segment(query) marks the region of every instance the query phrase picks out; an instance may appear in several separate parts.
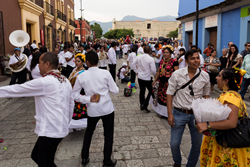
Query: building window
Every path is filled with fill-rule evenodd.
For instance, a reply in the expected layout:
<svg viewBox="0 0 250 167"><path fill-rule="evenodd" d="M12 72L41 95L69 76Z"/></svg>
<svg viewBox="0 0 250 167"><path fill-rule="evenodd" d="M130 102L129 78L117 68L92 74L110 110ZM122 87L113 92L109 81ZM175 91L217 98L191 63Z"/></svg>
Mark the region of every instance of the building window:
<svg viewBox="0 0 250 167"><path fill-rule="evenodd" d="M151 29L151 24L149 24L151 23L147 24L147 29Z"/></svg>

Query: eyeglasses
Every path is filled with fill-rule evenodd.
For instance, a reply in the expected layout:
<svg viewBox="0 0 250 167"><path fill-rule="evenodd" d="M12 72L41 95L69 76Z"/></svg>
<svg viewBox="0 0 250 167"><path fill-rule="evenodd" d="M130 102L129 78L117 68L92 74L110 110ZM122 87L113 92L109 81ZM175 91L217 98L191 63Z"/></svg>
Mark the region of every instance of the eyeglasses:
<svg viewBox="0 0 250 167"><path fill-rule="evenodd" d="M189 87L188 87L190 91L190 95L193 96L194 96L193 87L193 85L189 85Z"/></svg>
<svg viewBox="0 0 250 167"><path fill-rule="evenodd" d="M250 45L247 45L247 47L250 47Z"/></svg>

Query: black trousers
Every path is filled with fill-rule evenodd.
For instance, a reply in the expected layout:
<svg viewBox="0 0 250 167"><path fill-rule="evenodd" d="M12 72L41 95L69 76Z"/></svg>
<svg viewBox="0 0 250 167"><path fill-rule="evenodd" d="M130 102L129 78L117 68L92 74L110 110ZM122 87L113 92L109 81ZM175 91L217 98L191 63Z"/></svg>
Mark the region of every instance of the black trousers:
<svg viewBox="0 0 250 167"><path fill-rule="evenodd" d="M67 78L69 77L74 68L74 67L69 66L71 65L67 65L66 70L66 74L65 74Z"/></svg>
<svg viewBox="0 0 250 167"><path fill-rule="evenodd" d="M93 133L96 127L97 123L100 119L102 119L104 130L104 152L104 158L103 163L111 163L111 158L113 143L114 125L114 112L111 112L113 113L104 116L98 117L88 117L87 124L87 128L85 133L82 151L82 159L86 159L89 158L89 150Z"/></svg>
<svg viewBox="0 0 250 167"><path fill-rule="evenodd" d="M135 83L136 74L132 69L131 72L131 78L130 79L131 83Z"/></svg>
<svg viewBox="0 0 250 167"><path fill-rule="evenodd" d="M147 107L149 103L150 96L152 95L152 80L148 81L142 80L138 78L138 81L140 89L140 97L139 95L140 100L140 104L144 106L145 107ZM146 98L145 97L145 91L147 87L148 91L148 94Z"/></svg>
<svg viewBox="0 0 250 167"><path fill-rule="evenodd" d="M20 84L25 83L27 78L27 70L25 67L25 69L17 73L13 72L12 71L11 80L9 84L10 85L16 84L16 80L18 79L17 83Z"/></svg>
<svg viewBox="0 0 250 167"><path fill-rule="evenodd" d="M110 72L115 82L116 80L116 64L109 64L109 66Z"/></svg>
<svg viewBox="0 0 250 167"><path fill-rule="evenodd" d="M62 140L64 138L55 138L43 137L39 137L34 147L32 152L31 157L38 165L40 167L56 167L56 164L54 163L54 159L57 148L59 144Z"/></svg>
<svg viewBox="0 0 250 167"><path fill-rule="evenodd" d="M107 70L107 66L105 67L98 67L101 69Z"/></svg>

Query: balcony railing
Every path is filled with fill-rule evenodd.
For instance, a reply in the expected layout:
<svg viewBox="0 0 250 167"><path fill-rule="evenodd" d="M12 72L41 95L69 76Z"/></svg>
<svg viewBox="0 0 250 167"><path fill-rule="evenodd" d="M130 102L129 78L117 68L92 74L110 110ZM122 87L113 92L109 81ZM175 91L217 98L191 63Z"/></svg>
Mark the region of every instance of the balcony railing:
<svg viewBox="0 0 250 167"><path fill-rule="evenodd" d="M36 4L42 8L43 8L44 1L42 0L33 0L35 1L35 5Z"/></svg>
<svg viewBox="0 0 250 167"><path fill-rule="evenodd" d="M46 8L46 12L54 16L54 12L52 4L51 6L48 2L45 2Z"/></svg>
<svg viewBox="0 0 250 167"><path fill-rule="evenodd" d="M77 28L77 25L73 20L69 19L69 25L73 26L73 27Z"/></svg>
<svg viewBox="0 0 250 167"><path fill-rule="evenodd" d="M61 12L62 11L56 10L57 15L57 19L58 18L64 21L65 23L66 21L66 15Z"/></svg>

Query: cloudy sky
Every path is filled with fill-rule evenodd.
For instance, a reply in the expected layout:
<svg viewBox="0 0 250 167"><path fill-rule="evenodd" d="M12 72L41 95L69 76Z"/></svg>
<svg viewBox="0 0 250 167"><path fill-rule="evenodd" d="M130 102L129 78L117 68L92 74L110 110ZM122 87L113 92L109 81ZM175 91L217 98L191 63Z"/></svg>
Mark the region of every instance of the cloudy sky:
<svg viewBox="0 0 250 167"><path fill-rule="evenodd" d="M96 21L107 22L112 21L113 18L116 18L116 20L121 20L124 16L129 15L134 15L139 17L148 18L154 18L154 17L170 15L174 16L178 16L178 10L179 0L155 0L157 1L151 0L82 0L82 7L84 9L83 16L86 20L90 21L94 20ZM74 0L75 4L75 18L79 18L81 16L80 7L80 2L81 0Z"/></svg>

